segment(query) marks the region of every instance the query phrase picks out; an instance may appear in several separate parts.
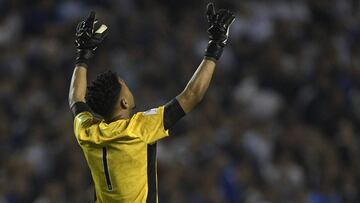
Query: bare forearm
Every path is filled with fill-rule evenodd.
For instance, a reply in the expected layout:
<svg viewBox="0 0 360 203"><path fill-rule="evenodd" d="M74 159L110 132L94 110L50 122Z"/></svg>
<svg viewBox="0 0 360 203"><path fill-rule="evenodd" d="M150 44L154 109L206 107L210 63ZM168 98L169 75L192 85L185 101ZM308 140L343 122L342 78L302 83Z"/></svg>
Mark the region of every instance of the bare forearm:
<svg viewBox="0 0 360 203"><path fill-rule="evenodd" d="M210 60L204 59L199 66L188 83L184 90L181 94L177 96L177 101L178 99L179 103L183 109L186 113L192 110L195 106L197 104L201 101L205 94L209 86L216 64L214 61Z"/></svg>
<svg viewBox="0 0 360 203"><path fill-rule="evenodd" d="M107 30L107 26L103 24L95 31L95 25L97 21L96 15L94 11L92 11L87 18L79 22L76 28L75 38L76 55L76 59L75 61L76 65L72 77L69 92L69 97L68 99L70 108L72 108L75 103L80 102L85 102L85 99L87 87L87 64L89 64L89 60L94 56L95 52L106 36ZM74 108L74 116L79 108Z"/></svg>
<svg viewBox="0 0 360 203"><path fill-rule="evenodd" d="M85 66L81 65L77 65L74 70L73 73L70 87L69 94L69 106L71 107L74 103L79 102L83 102L85 101L85 97L87 85L87 70Z"/></svg>
<svg viewBox="0 0 360 203"><path fill-rule="evenodd" d="M199 66L188 83L184 91L188 91L194 93L195 96L200 100L202 99L207 90L211 80L213 73L215 69L215 65L216 65L214 61L204 59Z"/></svg>

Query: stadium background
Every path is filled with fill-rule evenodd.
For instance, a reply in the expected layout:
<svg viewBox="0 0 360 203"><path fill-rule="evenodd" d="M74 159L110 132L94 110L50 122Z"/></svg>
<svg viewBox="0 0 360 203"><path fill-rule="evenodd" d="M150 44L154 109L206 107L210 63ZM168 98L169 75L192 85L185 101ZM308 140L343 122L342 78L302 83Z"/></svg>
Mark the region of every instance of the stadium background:
<svg viewBox="0 0 360 203"><path fill-rule="evenodd" d="M360 165L359 153L360 55L360 2L353 0L287 0L280 1L252 0L215 1L217 7L225 7L237 12L237 18L232 27L229 43L220 61L207 96L199 107L176 126L172 133L173 137L160 142L158 151L160 203L360 203L359 187ZM145 110L168 101L180 92L201 60L207 43L206 22L204 15L205 1L147 0L99 0L79 1L63 0L12 1L0 0L0 203L74 203L92 202L93 190L88 169L72 132L72 118L66 102L71 73L74 66L74 34L76 23L92 9L96 10L101 20L109 25L109 35L104 45L100 47L96 58L90 66L90 79L100 72L109 68L117 71L133 89L139 110Z"/></svg>

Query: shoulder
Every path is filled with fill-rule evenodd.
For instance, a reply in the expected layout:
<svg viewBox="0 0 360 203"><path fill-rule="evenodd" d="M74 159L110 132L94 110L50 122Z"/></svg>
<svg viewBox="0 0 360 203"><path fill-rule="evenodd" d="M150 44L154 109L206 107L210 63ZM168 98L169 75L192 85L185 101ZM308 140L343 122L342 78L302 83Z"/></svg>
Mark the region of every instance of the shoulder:
<svg viewBox="0 0 360 203"><path fill-rule="evenodd" d="M162 115L164 111L164 106L158 106L160 107L153 108L142 112L138 112L134 114L131 118L131 120L141 118L152 117L160 115Z"/></svg>
<svg viewBox="0 0 360 203"><path fill-rule="evenodd" d="M129 122L129 126L130 128L135 127L140 127L146 125L150 125L153 123L158 122L163 120L164 110L164 106L160 106L160 107L149 109L150 110L135 113L130 119Z"/></svg>
<svg viewBox="0 0 360 203"><path fill-rule="evenodd" d="M77 114L74 119L74 126L77 127L87 127L91 126L91 125L96 123L100 123L102 119L95 117L92 113L87 111L83 111L83 112Z"/></svg>

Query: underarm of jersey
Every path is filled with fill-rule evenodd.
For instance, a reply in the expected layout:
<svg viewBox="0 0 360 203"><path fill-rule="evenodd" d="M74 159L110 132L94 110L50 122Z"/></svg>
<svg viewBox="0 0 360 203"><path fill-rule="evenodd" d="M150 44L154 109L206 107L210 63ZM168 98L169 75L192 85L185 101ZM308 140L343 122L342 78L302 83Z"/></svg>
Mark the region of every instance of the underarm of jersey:
<svg viewBox="0 0 360 203"><path fill-rule="evenodd" d="M178 99L174 99L165 105L164 110L164 128L167 130L174 126L178 120L179 121L184 115L185 117L185 113L184 111L177 100Z"/></svg>
<svg viewBox="0 0 360 203"><path fill-rule="evenodd" d="M91 112L91 110L89 106L84 102L76 102L76 103L72 105L71 110L74 117L80 113L83 112L88 111L86 112Z"/></svg>

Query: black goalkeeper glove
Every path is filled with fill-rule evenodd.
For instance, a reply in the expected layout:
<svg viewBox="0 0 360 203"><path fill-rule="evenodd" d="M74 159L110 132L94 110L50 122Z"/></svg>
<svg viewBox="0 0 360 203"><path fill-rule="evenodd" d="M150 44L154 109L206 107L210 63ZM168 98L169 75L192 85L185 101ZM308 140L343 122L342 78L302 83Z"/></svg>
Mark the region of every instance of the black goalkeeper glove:
<svg viewBox="0 0 360 203"><path fill-rule="evenodd" d="M94 33L94 28L97 21L95 18L95 13L96 12L92 11L86 20L82 21L77 25L76 32L76 36L75 45L77 49L76 64L81 64L79 63L87 64L88 60L94 56L94 53L98 46L99 46L106 36L107 32L107 26L105 25L101 25Z"/></svg>
<svg viewBox="0 0 360 203"><path fill-rule="evenodd" d="M228 39L229 28L232 23L235 19L235 15L231 12L229 10L221 9L216 12L215 11L213 3L209 3L207 6L206 16L209 23L209 28L207 31L209 36L210 42L209 40L208 46L205 52L205 56L216 61L219 59L222 54L224 48Z"/></svg>

